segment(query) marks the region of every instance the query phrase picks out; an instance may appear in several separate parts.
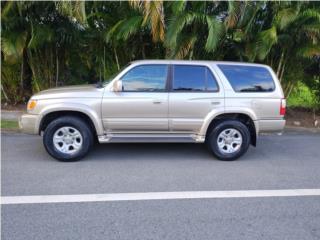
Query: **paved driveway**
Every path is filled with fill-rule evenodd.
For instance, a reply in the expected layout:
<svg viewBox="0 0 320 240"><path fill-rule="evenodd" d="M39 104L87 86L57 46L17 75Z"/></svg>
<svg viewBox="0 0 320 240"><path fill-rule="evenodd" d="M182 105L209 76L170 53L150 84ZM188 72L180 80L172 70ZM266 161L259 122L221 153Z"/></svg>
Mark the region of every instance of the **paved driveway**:
<svg viewBox="0 0 320 240"><path fill-rule="evenodd" d="M163 239L307 239L320 239L320 196L288 196L284 193L289 190L310 189L315 192L320 192L320 134L307 132L290 132L280 136L274 135L261 137L256 148L251 147L248 153L238 161L230 162L222 162L214 159L203 145L189 144L113 144L97 146L91 154L82 161L70 163L58 162L48 156L43 147L40 137L17 134L2 134L1 184L3 197L11 196L23 202L22 196L37 196L54 198L58 195L65 196L56 203L2 204L2 239ZM161 200L139 200L139 194L136 201L105 201L97 202L92 200L81 202L67 200L79 194L85 199L99 196L95 194L107 194L112 199L114 193L141 193L150 197L153 192L160 192ZM212 193L209 198L165 199L169 192L187 192L193 194L203 194ZM248 197L255 190L267 190L272 192L271 197ZM221 191L227 197L217 198L217 191ZM239 196L231 191L243 190Z"/></svg>

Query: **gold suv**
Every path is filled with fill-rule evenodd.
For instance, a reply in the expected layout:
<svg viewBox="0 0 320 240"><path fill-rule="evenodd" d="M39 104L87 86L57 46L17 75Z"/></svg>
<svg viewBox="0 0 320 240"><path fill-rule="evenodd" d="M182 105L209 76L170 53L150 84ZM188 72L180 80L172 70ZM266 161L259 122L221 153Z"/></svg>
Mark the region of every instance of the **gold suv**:
<svg viewBox="0 0 320 240"><path fill-rule="evenodd" d="M50 155L59 160L67 161L78 160L88 153L96 139L101 143L118 142L186 142L205 143L216 158L223 160L234 160L246 152L250 144L255 146L258 134L262 132L281 132L285 124L284 116L286 104L281 86L275 74L269 66L259 64L228 62L201 61L150 60L134 61L112 79L104 84L56 88L43 91L33 96L28 103L28 113L21 117L20 125L24 132L42 135L45 148Z"/></svg>

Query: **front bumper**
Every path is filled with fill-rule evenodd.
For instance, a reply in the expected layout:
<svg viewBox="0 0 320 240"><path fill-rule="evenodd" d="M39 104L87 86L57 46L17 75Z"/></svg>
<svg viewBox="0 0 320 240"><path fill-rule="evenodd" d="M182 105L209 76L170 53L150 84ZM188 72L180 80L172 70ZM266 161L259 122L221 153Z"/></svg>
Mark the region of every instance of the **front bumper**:
<svg viewBox="0 0 320 240"><path fill-rule="evenodd" d="M39 127L38 129L39 123L39 115L31 114L23 114L20 118L19 123L19 127L23 133L32 134L39 134Z"/></svg>

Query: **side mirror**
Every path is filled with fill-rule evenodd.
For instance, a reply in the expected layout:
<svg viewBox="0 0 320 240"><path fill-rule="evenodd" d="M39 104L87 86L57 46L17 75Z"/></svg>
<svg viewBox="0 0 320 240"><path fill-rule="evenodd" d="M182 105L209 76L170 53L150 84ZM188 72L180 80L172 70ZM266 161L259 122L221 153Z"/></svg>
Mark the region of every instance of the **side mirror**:
<svg viewBox="0 0 320 240"><path fill-rule="evenodd" d="M116 92L121 92L123 87L122 82L122 80L118 80L114 82L113 85L113 91Z"/></svg>

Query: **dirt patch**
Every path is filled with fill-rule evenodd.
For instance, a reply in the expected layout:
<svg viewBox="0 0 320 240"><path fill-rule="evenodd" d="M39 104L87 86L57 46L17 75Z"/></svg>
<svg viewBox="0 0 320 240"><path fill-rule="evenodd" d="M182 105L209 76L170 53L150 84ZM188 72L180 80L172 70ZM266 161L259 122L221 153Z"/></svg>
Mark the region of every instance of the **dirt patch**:
<svg viewBox="0 0 320 240"><path fill-rule="evenodd" d="M320 112L315 112L311 110L302 108L289 108L288 110L287 108L286 119L286 125L289 126L300 127L315 128L320 128Z"/></svg>

